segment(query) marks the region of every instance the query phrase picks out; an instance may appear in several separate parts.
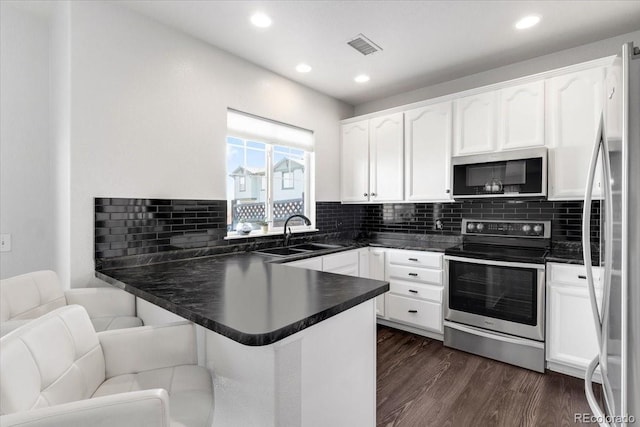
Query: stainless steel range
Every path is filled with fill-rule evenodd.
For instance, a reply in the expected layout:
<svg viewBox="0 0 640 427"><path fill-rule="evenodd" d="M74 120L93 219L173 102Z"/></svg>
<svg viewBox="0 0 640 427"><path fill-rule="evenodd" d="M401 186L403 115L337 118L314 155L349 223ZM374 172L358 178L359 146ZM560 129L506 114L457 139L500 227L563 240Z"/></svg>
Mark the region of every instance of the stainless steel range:
<svg viewBox="0 0 640 427"><path fill-rule="evenodd" d="M544 326L545 308L545 256L549 248L551 227L550 221L513 220L484 220L462 219L463 244L445 251L447 284L445 298L444 345L537 371L544 372L545 364L545 330Z"/></svg>

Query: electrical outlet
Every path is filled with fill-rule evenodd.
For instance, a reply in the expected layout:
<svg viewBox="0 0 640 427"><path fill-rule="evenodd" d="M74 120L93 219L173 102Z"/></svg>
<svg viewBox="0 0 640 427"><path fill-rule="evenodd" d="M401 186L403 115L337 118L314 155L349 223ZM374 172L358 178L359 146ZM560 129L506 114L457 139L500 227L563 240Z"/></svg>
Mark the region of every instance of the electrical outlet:
<svg viewBox="0 0 640 427"><path fill-rule="evenodd" d="M7 252L11 251L11 234L0 234L0 252Z"/></svg>

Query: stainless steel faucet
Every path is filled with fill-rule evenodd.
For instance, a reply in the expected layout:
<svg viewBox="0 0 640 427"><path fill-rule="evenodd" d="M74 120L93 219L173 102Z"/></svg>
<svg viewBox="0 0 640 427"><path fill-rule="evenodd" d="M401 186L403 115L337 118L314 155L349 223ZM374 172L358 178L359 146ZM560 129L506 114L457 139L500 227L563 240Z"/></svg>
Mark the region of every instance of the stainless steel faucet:
<svg viewBox="0 0 640 427"><path fill-rule="evenodd" d="M305 223L307 226L311 225L311 220L307 217L301 214L295 214L290 216L286 219L286 220L284 224L284 231L283 238L284 236L283 245L285 247L289 245L289 241L291 237L292 232L290 226L288 229L288 222L292 219L297 217L303 219Z"/></svg>

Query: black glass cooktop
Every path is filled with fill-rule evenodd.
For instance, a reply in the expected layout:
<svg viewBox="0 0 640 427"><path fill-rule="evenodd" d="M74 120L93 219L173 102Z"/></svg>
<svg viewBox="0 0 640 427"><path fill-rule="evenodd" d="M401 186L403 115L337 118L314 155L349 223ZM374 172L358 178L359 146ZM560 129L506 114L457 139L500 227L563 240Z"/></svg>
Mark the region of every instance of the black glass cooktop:
<svg viewBox="0 0 640 427"><path fill-rule="evenodd" d="M544 264L548 249L543 247L530 247L504 246L497 244L464 243L445 250L446 255L456 256L477 259L483 259L499 261Z"/></svg>

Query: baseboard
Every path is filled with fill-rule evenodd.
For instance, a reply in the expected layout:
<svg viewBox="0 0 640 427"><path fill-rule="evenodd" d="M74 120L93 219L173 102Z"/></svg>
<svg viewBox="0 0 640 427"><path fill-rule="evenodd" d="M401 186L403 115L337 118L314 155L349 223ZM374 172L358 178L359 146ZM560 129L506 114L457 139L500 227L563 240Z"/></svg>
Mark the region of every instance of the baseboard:
<svg viewBox="0 0 640 427"><path fill-rule="evenodd" d="M377 318L377 323L382 325L401 330L419 335L436 340L443 341L443 334L438 333L429 331L414 327L408 325L385 319Z"/></svg>

